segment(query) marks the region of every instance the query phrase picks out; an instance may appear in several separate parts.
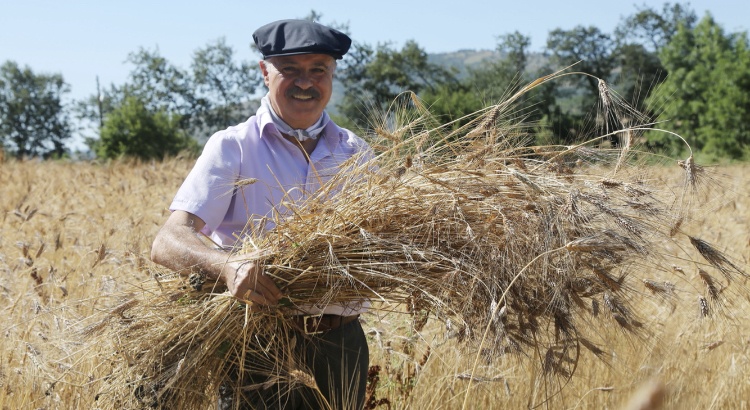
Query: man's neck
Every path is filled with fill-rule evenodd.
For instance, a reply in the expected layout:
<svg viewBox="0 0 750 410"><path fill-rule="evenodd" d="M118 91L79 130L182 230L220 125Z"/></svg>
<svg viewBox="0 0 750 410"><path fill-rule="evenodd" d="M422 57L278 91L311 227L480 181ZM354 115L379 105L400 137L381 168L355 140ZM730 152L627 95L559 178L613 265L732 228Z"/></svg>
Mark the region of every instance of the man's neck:
<svg viewBox="0 0 750 410"><path fill-rule="evenodd" d="M311 139L307 139L303 141L298 141L295 137L281 133L284 138L292 143L302 150L309 163L309 157L312 153L316 147L318 142L323 136L321 134L320 138Z"/></svg>

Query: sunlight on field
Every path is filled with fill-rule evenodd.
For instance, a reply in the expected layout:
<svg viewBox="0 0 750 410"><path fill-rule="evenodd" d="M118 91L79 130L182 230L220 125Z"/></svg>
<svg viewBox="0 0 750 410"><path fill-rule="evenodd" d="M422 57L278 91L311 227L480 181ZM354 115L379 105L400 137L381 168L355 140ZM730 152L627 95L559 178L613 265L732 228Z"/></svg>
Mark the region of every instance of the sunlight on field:
<svg viewBox="0 0 750 410"><path fill-rule="evenodd" d="M175 158L161 163L115 162L101 164L29 161L0 163L0 211L0 310L3 316L0 349L0 408L5 409L54 409L97 408L96 398L108 369L104 355L118 352L81 350L91 314L123 303L117 295L137 289L137 284L150 280L154 267L148 259L152 239L167 215L167 205L193 162ZM653 304L649 321L659 323L640 338L594 322L606 351L598 358L582 350L571 380L541 377L538 365L544 358L512 355L495 356L459 349L453 339L446 338L443 325L429 322L422 333L407 337L394 330L408 320L405 315L368 314L363 325L371 337L371 354L372 376L379 376L375 398L395 409L524 408L528 407L612 409L626 408L641 387L666 396L666 408L747 408L750 395L750 335L748 282L717 285L726 304L708 306L711 315L704 319L695 292L676 292L675 299ZM701 238L718 246L747 271L750 258L750 199L747 195L749 166L733 166L716 169L728 195L712 202L699 214L702 218L686 222L683 228L701 227ZM698 274L695 266L679 258L681 250L675 249L674 270L692 278Z"/></svg>

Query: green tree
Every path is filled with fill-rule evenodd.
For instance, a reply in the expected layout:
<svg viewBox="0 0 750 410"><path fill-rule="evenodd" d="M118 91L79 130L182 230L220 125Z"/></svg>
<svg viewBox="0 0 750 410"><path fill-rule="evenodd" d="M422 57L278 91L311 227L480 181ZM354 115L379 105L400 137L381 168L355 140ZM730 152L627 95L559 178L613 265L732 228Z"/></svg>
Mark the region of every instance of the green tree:
<svg viewBox="0 0 750 410"><path fill-rule="evenodd" d="M740 158L747 155L750 142L750 54L747 32L726 35L721 28L708 13L693 29L682 25L668 45L663 48L660 54L662 62L668 73L668 77L649 99L649 103L661 112L659 120L670 121L668 127L685 137L693 148L716 157ZM653 143L666 148L677 148L679 143L673 138L655 135L650 138Z"/></svg>
<svg viewBox="0 0 750 410"><path fill-rule="evenodd" d="M604 80L608 80L617 64L614 53L616 44L610 35L602 32L599 28L592 26L587 27L578 26L571 30L556 29L550 32L547 41L547 48L551 53L555 62L562 67L576 64L575 69ZM596 78L587 76L583 77L590 87L584 88L585 93L592 96L597 94L598 82Z"/></svg>
<svg viewBox="0 0 750 410"><path fill-rule="evenodd" d="M471 118L470 114L474 113L483 107L485 102L477 92L467 84L462 83L460 84L444 84L439 86L435 89L424 93L421 97L425 106L428 107L429 111L440 124L446 124L453 121L453 128L457 128L467 123Z"/></svg>
<svg viewBox="0 0 750 410"><path fill-rule="evenodd" d="M190 70L185 70L171 63L156 50L141 49L128 55L127 61L133 65L127 82L119 86L112 85L101 93L77 104L76 112L80 119L88 120L90 124L109 123L109 117L133 110L133 101L127 101L131 97L139 101L147 112L153 115L165 115L172 126L177 127L183 135L187 135L197 140L205 140L213 131L242 121L248 117L251 111L250 100L262 81L258 65L236 61L234 51L222 38L195 51ZM88 143L94 152L103 152L107 156L118 155L129 150L116 148L112 151L102 151L102 145L113 149L109 142L98 144L96 138L87 138ZM100 138L105 138L103 126L98 132Z"/></svg>
<svg viewBox="0 0 750 410"><path fill-rule="evenodd" d="M531 38L517 31L515 32L498 36L498 40L497 51L504 55L504 59L508 65L518 73L524 73L527 67L528 57L528 48L531 43Z"/></svg>
<svg viewBox="0 0 750 410"><path fill-rule="evenodd" d="M176 125L185 133L190 133L193 128L194 113L200 111L203 103L194 97L193 85L189 73L173 65L156 50L141 49L128 55L127 61L133 65L128 81L121 85L112 84L98 93L76 103L74 110L79 122L88 123L95 136L87 136L86 143L93 152L99 152L96 139L101 138L103 127L112 112L122 111L128 97L133 97L143 104L148 112L163 112L174 118L180 118Z"/></svg>
<svg viewBox="0 0 750 410"><path fill-rule="evenodd" d="M527 50L530 44L530 38L517 32L499 36L497 50L502 57L497 60L488 61L476 68L468 68L468 75L458 83L453 81L442 84L434 90L425 91L421 97L442 122L455 121L455 127L463 125L471 118L467 116L487 106L498 103L505 99L514 88L526 82L529 76L526 71L528 56Z"/></svg>
<svg viewBox="0 0 750 410"><path fill-rule="evenodd" d="M697 19L695 13L688 5L665 3L660 10L649 7L638 8L636 13L622 19L614 31L614 36L617 46L614 53L617 59L619 70L612 82L625 101L636 107L641 108L649 93L663 81L666 76L666 71L659 58L659 51L669 43L680 27L693 28Z"/></svg>
<svg viewBox="0 0 750 410"><path fill-rule="evenodd" d="M673 4L668 2L662 6L662 11L649 7L637 8L638 12L623 19L615 30L615 36L620 42L640 44L649 51L657 52L668 44L681 26L689 29L693 28L698 19L695 13L689 6L678 3Z"/></svg>
<svg viewBox="0 0 750 410"><path fill-rule="evenodd" d="M127 96L122 103L107 115L99 140L90 142L98 157L103 158L114 158L124 156L146 159L160 159L169 155L174 155L185 149L195 149L196 144L181 131L178 125L179 119L163 110L154 112L150 111L145 103L135 96Z"/></svg>
<svg viewBox="0 0 750 410"><path fill-rule="evenodd" d="M439 65L429 62L427 53L413 41L409 41L399 50L392 49L388 44L382 44L375 48L365 44L356 44L346 57L337 74L345 89L343 100L337 107L342 115L351 120L359 127L365 128L369 126L368 112L382 113L386 111L390 103L401 93L409 91L419 95L424 92L436 93L444 84L459 84L454 72Z"/></svg>
<svg viewBox="0 0 750 410"><path fill-rule="evenodd" d="M129 82L119 88L112 88L113 108L123 103L126 97L133 96L145 104L148 109L153 112L163 111L180 117L180 125L184 130L188 129L194 113L202 108L205 103L196 98L194 92L194 83L188 72L174 65L161 55L158 50L147 50L142 48L136 52L128 54L127 61L135 66L129 76Z"/></svg>
<svg viewBox="0 0 750 410"><path fill-rule="evenodd" d="M554 92L556 106L549 110L547 121L557 134L557 139L564 141L575 141L587 135L592 128L596 129L595 133L606 133L609 126L609 117L598 112L593 113L599 103L599 79L610 82L618 62L615 52L616 44L610 35L593 26L578 26L571 30L556 29L550 32L547 41L547 48L551 56L551 63L559 69L575 64L574 70L587 74L568 77L566 81L560 82Z"/></svg>
<svg viewBox="0 0 750 410"><path fill-rule="evenodd" d="M258 64L241 61L235 61L234 51L222 38L215 42L195 51L191 65L193 90L195 95L193 99L200 102L201 111L197 113L200 125L206 128L212 128L223 127L243 121L249 117L248 103L255 92L263 83Z"/></svg>
<svg viewBox="0 0 750 410"><path fill-rule="evenodd" d="M19 158L34 156L62 156L65 152L64 142L71 137L71 129L68 114L62 102L62 96L69 91L61 74L36 74L28 67L21 68L16 62L7 61L0 68L0 140L7 153Z"/></svg>
<svg viewBox="0 0 750 410"><path fill-rule="evenodd" d="M618 64L617 73L612 77L611 84L615 91L619 93L623 100L635 107L641 107L651 90L660 84L666 76L666 71L662 65L657 52L650 51L641 44L633 43L623 43L618 46L614 53Z"/></svg>
<svg viewBox="0 0 750 410"><path fill-rule="evenodd" d="M500 59L486 63L475 69L470 69L467 81L486 103L493 103L505 98L510 90L529 79L529 75L526 70L528 56L527 50L530 43L530 38L517 32L499 36L496 50L501 55Z"/></svg>

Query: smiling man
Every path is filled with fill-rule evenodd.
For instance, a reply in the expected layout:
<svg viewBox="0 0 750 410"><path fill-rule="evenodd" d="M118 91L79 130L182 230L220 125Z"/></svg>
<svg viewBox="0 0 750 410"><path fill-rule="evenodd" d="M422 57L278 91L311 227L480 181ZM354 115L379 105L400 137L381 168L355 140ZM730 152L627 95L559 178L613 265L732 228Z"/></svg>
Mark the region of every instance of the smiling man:
<svg viewBox="0 0 750 410"><path fill-rule="evenodd" d="M246 234L259 234L274 227L274 219L285 216L282 201L299 200L315 190L336 172L339 165L369 148L359 137L335 124L324 110L331 97L336 61L342 58L352 44L350 38L340 31L306 20L283 20L268 24L255 31L253 38L263 56L259 64L268 91L256 113L245 122L216 133L209 139L195 165L178 191L170 207L172 212L154 240L151 257L155 262L186 275L198 272L207 279L223 283L232 295L260 307L277 305L283 295L272 279L263 273L263 265L247 262L248 255L237 256L232 254ZM335 408L363 408L369 358L367 342L358 318L367 305L356 305L310 306L296 316L300 360L312 369L319 390ZM319 404L313 391L307 387L233 390L222 392L220 408L270 408L299 409L318 408ZM235 189L236 182L251 178L258 182ZM200 235L209 236L218 247L206 246ZM265 383L254 379L247 384Z"/></svg>

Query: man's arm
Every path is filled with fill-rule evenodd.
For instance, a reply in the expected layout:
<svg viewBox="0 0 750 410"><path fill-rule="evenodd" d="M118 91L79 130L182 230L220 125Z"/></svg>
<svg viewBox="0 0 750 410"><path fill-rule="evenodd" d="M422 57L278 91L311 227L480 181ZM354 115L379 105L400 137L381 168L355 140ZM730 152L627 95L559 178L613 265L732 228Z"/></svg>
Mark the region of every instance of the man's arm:
<svg viewBox="0 0 750 410"><path fill-rule="evenodd" d="M231 255L223 251L206 246L199 235L205 223L202 219L188 212L178 210L173 212L157 234L152 246L151 258L154 262L185 275L198 271L203 273L211 280L220 280L225 283L232 296L262 305L275 305L283 295L271 278L263 274L262 266L250 259L253 255Z"/></svg>

